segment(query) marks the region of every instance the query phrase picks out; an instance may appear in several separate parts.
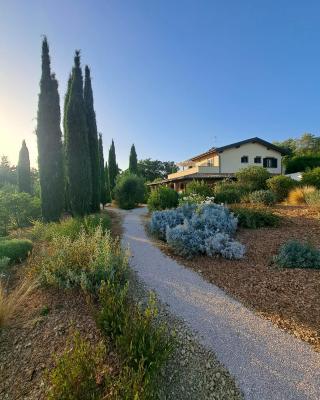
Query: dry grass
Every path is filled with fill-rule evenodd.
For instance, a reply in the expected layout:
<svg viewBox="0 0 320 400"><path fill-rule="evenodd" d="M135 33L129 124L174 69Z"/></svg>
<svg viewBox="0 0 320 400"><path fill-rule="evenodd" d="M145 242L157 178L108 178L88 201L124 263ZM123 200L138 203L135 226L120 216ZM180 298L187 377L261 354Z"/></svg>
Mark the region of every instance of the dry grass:
<svg viewBox="0 0 320 400"><path fill-rule="evenodd" d="M287 199L288 204L293 205L305 205L306 203L306 196L307 194L315 192L316 188L312 186L305 186L303 187L298 187L291 190L288 196L288 201Z"/></svg>
<svg viewBox="0 0 320 400"><path fill-rule="evenodd" d="M16 286L15 288L8 292L4 287L3 283L0 282L0 328L6 325L10 319L14 317L20 307L31 292L35 289L36 285L36 281L32 281L25 279Z"/></svg>

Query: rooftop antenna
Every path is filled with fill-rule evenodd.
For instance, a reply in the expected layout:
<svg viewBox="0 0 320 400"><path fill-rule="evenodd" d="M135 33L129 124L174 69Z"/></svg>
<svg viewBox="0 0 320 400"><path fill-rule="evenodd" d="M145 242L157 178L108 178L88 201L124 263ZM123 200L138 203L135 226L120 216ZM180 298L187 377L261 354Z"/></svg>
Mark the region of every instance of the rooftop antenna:
<svg viewBox="0 0 320 400"><path fill-rule="evenodd" d="M217 138L216 134L213 138L213 146L211 147L215 148L216 146Z"/></svg>

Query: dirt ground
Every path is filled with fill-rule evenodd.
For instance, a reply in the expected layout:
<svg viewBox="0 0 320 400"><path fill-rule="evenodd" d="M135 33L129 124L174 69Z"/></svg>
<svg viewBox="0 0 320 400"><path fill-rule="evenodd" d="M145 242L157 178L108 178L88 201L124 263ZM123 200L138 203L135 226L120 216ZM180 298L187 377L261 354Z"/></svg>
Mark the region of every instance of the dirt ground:
<svg viewBox="0 0 320 400"><path fill-rule="evenodd" d="M19 309L17 314L8 323L4 328L0 329L0 399L14 400L18 399L29 400L41 400L45 398L46 385L45 381L46 371L51 369L55 364L55 357L65 350L67 341L71 334L76 331L80 332L82 338L87 340L94 345L103 339L94 319L95 309L82 292L74 290L65 291L56 289L44 289L38 288L31 293ZM12 290L26 274L28 268L24 265L17 265L12 271L7 287ZM110 212L112 233L116 236L121 233L121 221L116 213ZM117 369L117 362L115 354L111 351L107 357L108 368Z"/></svg>
<svg viewBox="0 0 320 400"><path fill-rule="evenodd" d="M280 327L312 345L316 350L320 352L320 270L286 269L279 269L272 262L273 256L277 254L279 247L289 239L296 239L310 242L320 247L320 212L303 206L274 206L274 212L284 217L279 227L272 228L248 229L240 229L237 234L237 239L246 246L247 252L243 260L228 260L221 258L197 257L190 260L175 256L165 244L157 242L163 251L176 259L181 263L193 269L209 281L215 284L240 301Z"/></svg>

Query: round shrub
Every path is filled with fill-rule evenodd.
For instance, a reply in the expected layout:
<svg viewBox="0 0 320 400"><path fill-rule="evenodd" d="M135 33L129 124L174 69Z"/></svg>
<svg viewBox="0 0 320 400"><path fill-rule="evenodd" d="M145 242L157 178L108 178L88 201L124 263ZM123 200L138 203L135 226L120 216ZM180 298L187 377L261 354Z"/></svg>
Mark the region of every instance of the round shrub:
<svg viewBox="0 0 320 400"><path fill-rule="evenodd" d="M239 183L242 184L249 186L252 191L264 189L266 189L266 183L267 179L269 179L271 175L264 167L254 166L250 166L245 168L244 168L239 171L236 173L236 177Z"/></svg>
<svg viewBox="0 0 320 400"><path fill-rule="evenodd" d="M258 190L251 193L250 193L249 197L249 201L253 204L270 206L274 204L276 200L274 193L269 190Z"/></svg>
<svg viewBox="0 0 320 400"><path fill-rule="evenodd" d="M22 239L12 239L10 240L6 240L0 241L0 259L6 257L10 259L11 263L22 261L27 258L28 254L31 252L33 245L31 241L30 240Z"/></svg>
<svg viewBox="0 0 320 400"><path fill-rule="evenodd" d="M194 181L188 183L186 186L186 193L187 195L194 194L198 195L204 198L213 196L213 189L203 181L199 181L193 180Z"/></svg>
<svg viewBox="0 0 320 400"><path fill-rule="evenodd" d="M144 179L132 174L122 174L118 179L114 191L115 200L119 207L123 209L132 209L144 201L145 191Z"/></svg>
<svg viewBox="0 0 320 400"><path fill-rule="evenodd" d="M320 167L318 167L311 170L309 170L303 173L301 183L304 185L308 185L316 187L318 189L320 189Z"/></svg>
<svg viewBox="0 0 320 400"><path fill-rule="evenodd" d="M282 175L277 175L279 176L274 176L270 178L266 181L267 187L267 188L273 192L276 198L276 201L280 202L284 201L287 197L291 189L293 189L297 184L296 180L295 182L291 177L289 177Z"/></svg>
<svg viewBox="0 0 320 400"><path fill-rule="evenodd" d="M262 227L267 227L277 226L280 221L280 217L274 214L270 211L262 209L256 209L241 207L235 207L231 209L235 215L238 219L238 226L245 228L256 229Z"/></svg>
<svg viewBox="0 0 320 400"><path fill-rule="evenodd" d="M148 208L150 211L170 209L170 208L174 208L178 206L179 197L178 193L174 190L170 188L162 186L152 191L151 192L148 201Z"/></svg>
<svg viewBox="0 0 320 400"><path fill-rule="evenodd" d="M311 245L309 244L298 242L300 241L291 240L283 245L280 249L279 254L273 259L278 266L286 268L312 268L316 269L320 268L320 251Z"/></svg>

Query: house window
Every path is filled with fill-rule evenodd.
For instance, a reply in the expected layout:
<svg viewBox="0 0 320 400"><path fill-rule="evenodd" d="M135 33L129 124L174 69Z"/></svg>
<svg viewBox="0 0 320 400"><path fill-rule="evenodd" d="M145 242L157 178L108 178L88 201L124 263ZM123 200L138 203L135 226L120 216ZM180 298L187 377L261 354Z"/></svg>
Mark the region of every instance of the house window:
<svg viewBox="0 0 320 400"><path fill-rule="evenodd" d="M260 156L256 156L254 159L254 163L258 163L256 164L261 163L261 157Z"/></svg>
<svg viewBox="0 0 320 400"><path fill-rule="evenodd" d="M263 166L266 168L277 168L278 164L278 160L276 158L270 157L268 157L263 159Z"/></svg>
<svg viewBox="0 0 320 400"><path fill-rule="evenodd" d="M241 163L248 163L248 156L242 156L241 159Z"/></svg>

